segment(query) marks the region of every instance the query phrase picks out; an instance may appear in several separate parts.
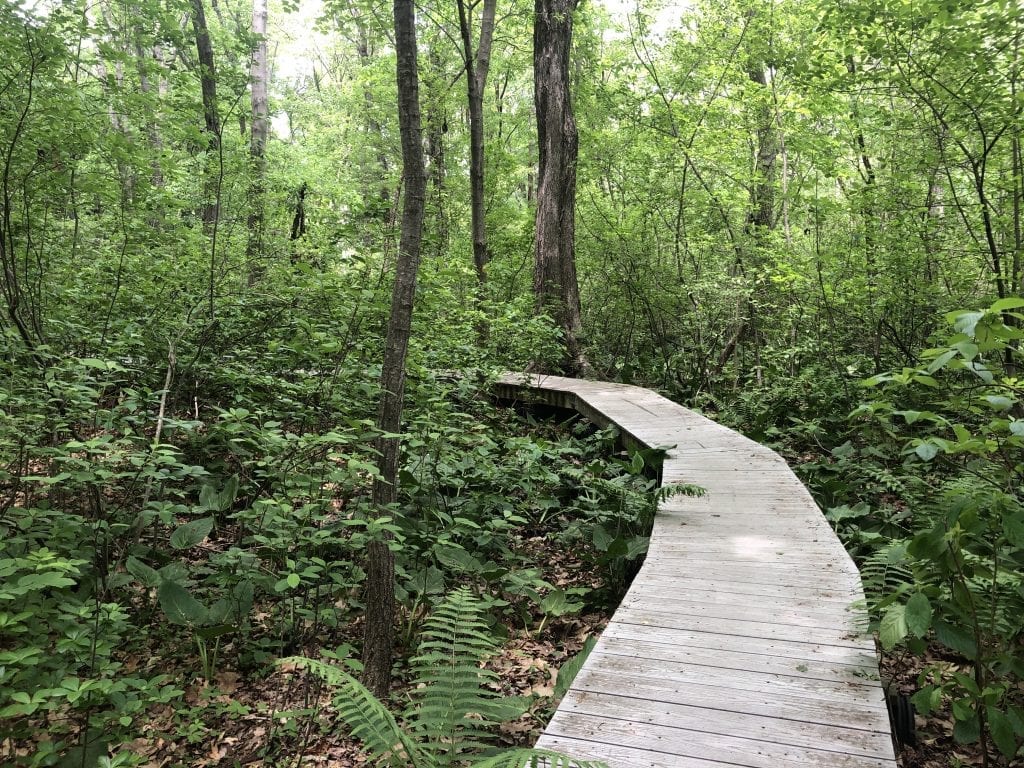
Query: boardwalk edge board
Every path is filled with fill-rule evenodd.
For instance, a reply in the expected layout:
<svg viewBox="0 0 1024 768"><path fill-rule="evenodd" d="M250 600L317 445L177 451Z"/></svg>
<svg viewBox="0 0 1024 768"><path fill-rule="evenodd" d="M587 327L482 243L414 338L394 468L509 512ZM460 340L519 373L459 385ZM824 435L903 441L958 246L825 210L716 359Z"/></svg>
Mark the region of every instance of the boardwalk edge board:
<svg viewBox="0 0 1024 768"><path fill-rule="evenodd" d="M498 398L574 410L600 427L616 426L626 446L665 451L659 482L693 484L706 490L702 498L676 497L661 504L654 521L649 556L536 746L565 751L582 760L602 760L613 768L819 767L896 768L895 752L878 671L878 660L873 638L866 634L863 587L856 567L802 483L777 453L652 391L629 385L532 374L505 374L495 385Z"/></svg>

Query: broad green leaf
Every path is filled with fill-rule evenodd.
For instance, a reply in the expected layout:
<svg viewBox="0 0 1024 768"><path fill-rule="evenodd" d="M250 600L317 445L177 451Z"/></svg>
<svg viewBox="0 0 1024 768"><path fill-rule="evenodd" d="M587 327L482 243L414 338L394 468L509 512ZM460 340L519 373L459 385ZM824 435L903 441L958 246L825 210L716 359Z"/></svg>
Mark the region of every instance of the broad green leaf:
<svg viewBox="0 0 1024 768"><path fill-rule="evenodd" d="M17 587L25 592L32 591L38 591L49 588L61 588L75 585L75 581L55 571L46 571L48 572L27 574L19 578L17 582Z"/></svg>
<svg viewBox="0 0 1024 768"><path fill-rule="evenodd" d="M1004 756L1010 758L1015 757L1017 750L1017 741L1012 722L1006 713L994 707L987 707L987 717L993 741Z"/></svg>
<svg viewBox="0 0 1024 768"><path fill-rule="evenodd" d="M160 586L158 592L159 603L164 612L172 623L196 626L203 624L208 620L208 612L205 606L201 603L187 590L182 585L172 581L164 581Z"/></svg>
<svg viewBox="0 0 1024 768"><path fill-rule="evenodd" d="M880 628L880 638L883 648L890 651L908 635L908 628L905 615L906 607L900 603L889 607L881 619Z"/></svg>
<svg viewBox="0 0 1024 768"><path fill-rule="evenodd" d="M1008 310L1016 309L1024 307L1024 298L1018 297L1008 297L996 301L991 305L990 310L992 312L1002 312Z"/></svg>
<svg viewBox="0 0 1024 768"><path fill-rule="evenodd" d="M969 361L974 359L978 355L979 351L977 344L966 340L955 343L952 346L964 359Z"/></svg>
<svg viewBox="0 0 1024 768"><path fill-rule="evenodd" d="M916 455L925 461L930 461L938 454L939 450L937 446L934 443L927 441L919 443L915 448Z"/></svg>
<svg viewBox="0 0 1024 768"><path fill-rule="evenodd" d="M934 373L947 365L952 358L956 356L957 350L947 350L930 363L926 369L928 373Z"/></svg>
<svg viewBox="0 0 1024 768"><path fill-rule="evenodd" d="M199 498L200 505L204 510L218 511L218 493L216 488L211 484L204 484L201 488Z"/></svg>
<svg viewBox="0 0 1024 768"><path fill-rule="evenodd" d="M152 588L159 586L161 579L156 570L133 556L129 556L125 562L125 569L132 575L145 587Z"/></svg>
<svg viewBox="0 0 1024 768"><path fill-rule="evenodd" d="M461 547L454 546L436 545L434 549L434 553L440 563L446 567L459 572L478 573L483 567L479 560Z"/></svg>
<svg viewBox="0 0 1024 768"><path fill-rule="evenodd" d="M933 622L935 636L939 643L963 655L969 659L974 659L977 655L977 646L974 639L968 632L961 628L936 618Z"/></svg>
<svg viewBox="0 0 1024 768"><path fill-rule="evenodd" d="M1013 406L1014 400L1006 396L994 395L988 395L983 398L992 408L998 411L1003 412L1010 410Z"/></svg>
<svg viewBox="0 0 1024 768"><path fill-rule="evenodd" d="M1006 538L1013 546L1024 549L1024 511L1018 511L1016 514L1004 516L1002 521L1004 534Z"/></svg>
<svg viewBox="0 0 1024 768"><path fill-rule="evenodd" d="M919 638L924 636L930 627L932 614L932 607L927 597L921 592L916 592L908 601L906 605L905 616L906 625L910 633Z"/></svg>
<svg viewBox="0 0 1024 768"><path fill-rule="evenodd" d="M540 607L545 614L556 616L579 612L585 605L581 602L569 600L564 590L560 589L556 589L542 599Z"/></svg>
<svg viewBox="0 0 1024 768"><path fill-rule="evenodd" d="M197 628L195 631L196 636L204 640L211 640L233 632L237 629L234 626L225 624L219 624L211 626Z"/></svg>
<svg viewBox="0 0 1024 768"><path fill-rule="evenodd" d="M198 519L179 526L172 534L170 540L171 545L177 549L187 549L203 541L212 530L214 522L212 517Z"/></svg>
<svg viewBox="0 0 1024 768"><path fill-rule="evenodd" d="M599 552L605 552L614 539L601 525L596 525L592 528L591 535L594 546Z"/></svg>
<svg viewBox="0 0 1024 768"><path fill-rule="evenodd" d="M295 588L299 586L301 582L301 579L299 575L295 573L290 573L286 578L287 585L291 588Z"/></svg>
<svg viewBox="0 0 1024 768"><path fill-rule="evenodd" d="M994 377L991 371L983 364L979 362L975 362L971 364L970 369L983 381L987 384L992 384L994 380Z"/></svg>
<svg viewBox="0 0 1024 768"><path fill-rule="evenodd" d="M954 740L958 743L965 744L969 744L977 742L980 736L980 720L976 714L971 717L966 719L956 719L953 731Z"/></svg>
<svg viewBox="0 0 1024 768"><path fill-rule="evenodd" d="M977 323L983 318L985 312L975 311L957 311L948 316L953 322L954 328L957 332L966 334L973 337Z"/></svg>

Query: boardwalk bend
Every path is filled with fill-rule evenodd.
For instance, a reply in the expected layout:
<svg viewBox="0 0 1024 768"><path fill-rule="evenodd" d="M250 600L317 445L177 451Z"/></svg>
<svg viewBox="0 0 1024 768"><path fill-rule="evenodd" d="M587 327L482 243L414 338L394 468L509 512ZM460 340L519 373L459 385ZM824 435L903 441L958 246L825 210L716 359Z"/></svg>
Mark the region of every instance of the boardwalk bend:
<svg viewBox="0 0 1024 768"><path fill-rule="evenodd" d="M662 483L687 482L707 489L703 498L677 496L659 505L645 563L537 746L561 750L581 759L601 759L614 768L724 768L729 765L756 768L895 768L896 763L873 640L863 633L863 616L849 606L864 597L858 571L805 488L778 454L642 387L555 377L509 375L498 384L499 396L573 409L600 425L616 424L626 441L668 450L662 469Z"/></svg>

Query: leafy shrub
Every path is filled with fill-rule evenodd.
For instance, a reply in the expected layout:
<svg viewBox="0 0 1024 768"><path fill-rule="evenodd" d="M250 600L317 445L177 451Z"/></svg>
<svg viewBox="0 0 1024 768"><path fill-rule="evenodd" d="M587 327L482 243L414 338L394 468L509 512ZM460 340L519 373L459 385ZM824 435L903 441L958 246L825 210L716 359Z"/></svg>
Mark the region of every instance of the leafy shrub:
<svg viewBox="0 0 1024 768"><path fill-rule="evenodd" d="M903 501L910 508L900 525L906 533L893 539L878 535L865 562L865 582L884 648L905 644L912 652L924 654L927 639L964 661L965 669L939 661L926 665L914 703L925 713L949 699L955 721L954 736L959 742L981 742L984 752L991 741L1007 759L1018 755L1024 740L1024 702L1020 695L1020 682L1024 677L1024 575L1024 503L1020 491L1024 482L1024 396L1015 372L1024 359L1019 346L1024 299L1004 299L984 310L954 312L947 317L954 331L944 344L924 353L923 365L873 377L866 383L881 390L881 396L858 409L854 415L871 419L863 426L875 441L900 455L908 482L899 484L915 491ZM868 511L832 510L833 520L865 519Z"/></svg>

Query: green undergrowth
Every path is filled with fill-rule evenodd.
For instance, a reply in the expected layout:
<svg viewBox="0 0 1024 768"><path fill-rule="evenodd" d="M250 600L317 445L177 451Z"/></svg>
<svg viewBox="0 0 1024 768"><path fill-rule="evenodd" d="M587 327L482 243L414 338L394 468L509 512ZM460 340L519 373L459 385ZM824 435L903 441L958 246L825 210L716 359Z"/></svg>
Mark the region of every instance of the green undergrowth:
<svg viewBox="0 0 1024 768"><path fill-rule="evenodd" d="M232 715L221 701L185 702L183 691L229 671L255 681L270 675L275 658L357 643L365 545L388 531L395 539L401 654L415 647L425 619L447 592L469 588L488 612L487 633L500 644L510 625L540 637L552 620L615 604L645 551L656 494L641 457L618 453L614 434L578 421L546 423L493 405L484 377L437 378L420 367L411 378L399 505L388 518L373 518L368 494L375 474L374 370L357 366L359 354L328 370L321 365L327 336L311 326L293 333L286 327L265 341L262 359L249 347L200 377L184 378L186 342L173 351L173 388L164 390L165 377L130 355L50 359L42 376L23 360L0 359L9 388L3 392L0 534L0 710L5 765L138 764L145 758L128 745L158 738L147 723L159 709L174 740L200 745L210 734L206 719ZM535 557L538 539L572 552L588 578L564 582ZM267 765L287 758L289 740L285 731L259 749ZM299 337L316 346L321 364L315 369ZM287 363L297 372L284 376L273 370Z"/></svg>

